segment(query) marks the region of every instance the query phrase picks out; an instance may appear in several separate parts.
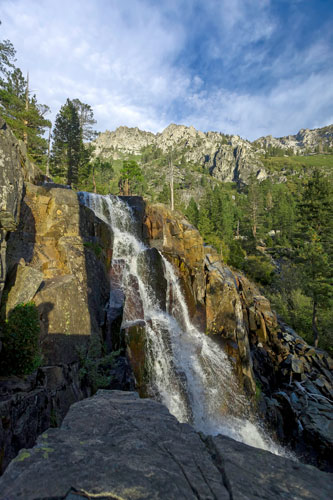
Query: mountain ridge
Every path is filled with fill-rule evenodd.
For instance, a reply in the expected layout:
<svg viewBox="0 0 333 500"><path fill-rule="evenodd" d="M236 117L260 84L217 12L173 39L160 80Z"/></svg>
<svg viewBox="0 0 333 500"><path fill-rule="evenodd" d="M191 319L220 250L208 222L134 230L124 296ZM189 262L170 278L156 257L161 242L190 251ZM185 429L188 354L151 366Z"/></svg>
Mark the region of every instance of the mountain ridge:
<svg viewBox="0 0 333 500"><path fill-rule="evenodd" d="M252 142L235 135L229 135L214 131L203 132L191 126L179 125L173 123L157 134L141 130L137 127L133 128L122 126L113 131L102 132L93 143L95 147L95 156L106 158L118 159L125 155L141 155L146 148L153 148L165 155L172 150L175 157L189 163L197 165L208 171L211 176L223 182L236 182L241 185L247 184L253 175L260 181L265 179L270 175L262 160L264 156L305 155L315 153L333 152L333 125L311 130L302 128L297 134L276 138L269 135L259 138ZM279 182L284 181L283 176Z"/></svg>

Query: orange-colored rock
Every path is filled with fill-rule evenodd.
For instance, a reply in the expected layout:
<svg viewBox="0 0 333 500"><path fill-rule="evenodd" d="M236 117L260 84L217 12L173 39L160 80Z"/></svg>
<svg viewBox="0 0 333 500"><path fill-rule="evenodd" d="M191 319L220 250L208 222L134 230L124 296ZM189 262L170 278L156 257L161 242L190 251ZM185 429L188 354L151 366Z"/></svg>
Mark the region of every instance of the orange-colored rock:
<svg viewBox="0 0 333 500"><path fill-rule="evenodd" d="M53 364L70 362L78 358L74 345L85 344L90 335L100 333L100 325L103 321L103 307L109 296L109 281L106 270L110 260L109 250L112 245L112 236L108 227L96 218L92 212L79 204L77 193L71 190L50 185L38 186L27 183L25 196L22 204L18 230L11 234L8 244L10 259L9 268L13 269L23 256L29 267L42 272L43 282L33 299L39 309L41 321L42 347L44 353L45 361ZM15 294L15 288L10 292Z"/></svg>

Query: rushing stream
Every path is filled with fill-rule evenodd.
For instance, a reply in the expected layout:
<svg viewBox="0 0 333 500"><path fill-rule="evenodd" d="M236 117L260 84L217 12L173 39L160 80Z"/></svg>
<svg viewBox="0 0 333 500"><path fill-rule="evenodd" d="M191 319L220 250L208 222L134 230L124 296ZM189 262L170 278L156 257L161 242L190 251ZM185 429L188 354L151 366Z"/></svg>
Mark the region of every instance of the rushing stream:
<svg viewBox="0 0 333 500"><path fill-rule="evenodd" d="M117 271L112 274L110 304L120 302L124 295L129 293L132 299L137 302L137 308L132 307L126 316L126 308L123 320L123 327L144 320L146 330L151 395L166 405L171 413L181 422L187 422L203 433L214 435L221 433L245 443L280 455L281 451L264 432L251 414L249 404L241 392L229 361L222 349L214 340L196 329L191 323L188 311L177 276L171 264L163 257L164 276L167 281L167 306L166 311L161 308L153 290L142 278L142 254L148 249L138 236L131 209L122 199L111 195L105 196L88 193L79 193L80 201L94 211L97 216L111 226L114 235L112 268Z"/></svg>

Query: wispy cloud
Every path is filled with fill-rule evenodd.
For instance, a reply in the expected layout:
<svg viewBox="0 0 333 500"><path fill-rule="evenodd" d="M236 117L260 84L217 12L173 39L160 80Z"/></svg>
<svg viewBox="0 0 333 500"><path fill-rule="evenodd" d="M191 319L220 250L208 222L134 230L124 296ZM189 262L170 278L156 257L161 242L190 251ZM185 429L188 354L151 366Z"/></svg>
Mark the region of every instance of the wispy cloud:
<svg viewBox="0 0 333 500"><path fill-rule="evenodd" d="M99 130L112 129L120 125L136 126L157 132L172 122L185 123L206 130L212 129L238 134L252 139L265 134L282 135L295 132L298 128L321 126L333 121L332 60L332 40L329 27L332 19L333 6L320 23L320 16L314 21L309 43L303 35L307 24L306 9L309 4L320 4L322 0L300 0L297 11L294 3L280 1L280 11L273 0L204 0L172 0L161 4L151 0L129 0L121 3L116 0L57 1L43 0L2 0L0 38L9 38L17 49L18 65L25 71L30 70L31 85L41 102L49 104L54 116L66 99L77 97L93 106Z"/></svg>

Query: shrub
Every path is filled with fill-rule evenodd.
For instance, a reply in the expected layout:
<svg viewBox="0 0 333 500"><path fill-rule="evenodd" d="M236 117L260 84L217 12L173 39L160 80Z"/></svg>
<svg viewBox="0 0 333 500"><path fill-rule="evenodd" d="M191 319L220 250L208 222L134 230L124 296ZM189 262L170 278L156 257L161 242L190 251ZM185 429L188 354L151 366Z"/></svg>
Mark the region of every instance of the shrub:
<svg viewBox="0 0 333 500"><path fill-rule="evenodd" d="M244 272L248 274L251 278L260 283L264 285L267 285L271 283L274 275L274 267L269 260L264 256L258 256L250 255L244 263L243 268Z"/></svg>
<svg viewBox="0 0 333 500"><path fill-rule="evenodd" d="M3 375L25 375L34 371L41 364L41 357L39 347L39 340L40 328L38 312L36 305L32 302L17 305L9 314L9 316L4 325L3 339L3 349L1 353L1 366L0 370Z"/></svg>
<svg viewBox="0 0 333 500"><path fill-rule="evenodd" d="M111 380L110 372L113 366L115 359L120 353L120 351L114 351L108 354L103 353L103 347L98 336L96 335L92 335L88 352L86 354L84 349L78 349L78 354L80 362L80 366L79 375L81 380L91 387L93 394L100 388L107 388L110 386Z"/></svg>

